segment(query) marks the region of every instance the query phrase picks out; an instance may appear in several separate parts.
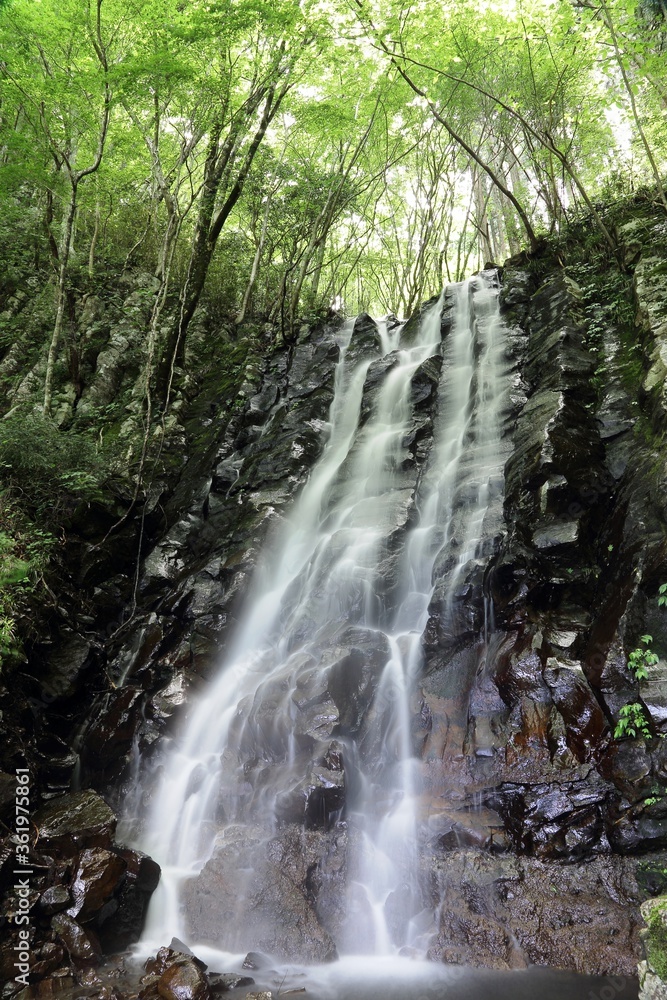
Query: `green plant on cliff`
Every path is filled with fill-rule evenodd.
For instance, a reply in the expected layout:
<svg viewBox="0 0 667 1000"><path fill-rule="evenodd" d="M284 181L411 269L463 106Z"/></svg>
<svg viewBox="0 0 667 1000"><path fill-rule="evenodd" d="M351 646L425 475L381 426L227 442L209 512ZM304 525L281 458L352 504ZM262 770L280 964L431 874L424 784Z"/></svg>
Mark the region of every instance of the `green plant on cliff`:
<svg viewBox="0 0 667 1000"><path fill-rule="evenodd" d="M646 739L650 739L651 733L649 727L648 721L644 713L644 709L641 703L635 702L624 706L620 709L618 721L614 731L614 737L618 739L626 737L636 738L639 734Z"/></svg>
<svg viewBox="0 0 667 1000"><path fill-rule="evenodd" d="M645 738L651 738L649 721L646 717L643 705L639 702L634 702L622 707L619 714L619 719L614 731L614 738L633 737L640 735ZM649 675L649 670L658 663L659 659L656 653L652 651L650 647L653 641L652 635L646 634L640 637L641 645L632 650L628 657L628 668L639 682L647 679ZM658 586L658 603L661 608L667 606L667 583Z"/></svg>
<svg viewBox="0 0 667 1000"><path fill-rule="evenodd" d="M648 676L649 668L655 665L658 661L658 657L649 647L653 640L651 635L642 635L640 640L644 648L639 647L635 649L629 654L628 661L628 667L639 681L646 679Z"/></svg>
<svg viewBox="0 0 667 1000"><path fill-rule="evenodd" d="M12 598L15 588L25 580L29 569L29 564L25 561L17 558L14 552L16 541L4 532L0 530L0 663L8 656L15 652L17 648L16 623L14 615L14 602Z"/></svg>
<svg viewBox="0 0 667 1000"><path fill-rule="evenodd" d="M56 540L48 531L36 528L5 494L0 494L0 517L5 530L0 530L0 665L22 654L20 621L29 613L31 600L39 597L44 574Z"/></svg>
<svg viewBox="0 0 667 1000"><path fill-rule="evenodd" d="M84 435L72 432L62 433L52 421L37 414L16 414L0 422L0 478L23 508L52 524L66 510L79 501L89 502L100 497L102 484L106 476L106 470L93 442Z"/></svg>
<svg viewBox="0 0 667 1000"><path fill-rule="evenodd" d="M22 640L31 635L35 622L49 592L45 577L53 571L58 538L63 537L68 519L81 504L103 499L108 479L108 471L93 442L83 434L73 432L63 433L52 421L37 414L16 414L0 422L0 664L22 655Z"/></svg>

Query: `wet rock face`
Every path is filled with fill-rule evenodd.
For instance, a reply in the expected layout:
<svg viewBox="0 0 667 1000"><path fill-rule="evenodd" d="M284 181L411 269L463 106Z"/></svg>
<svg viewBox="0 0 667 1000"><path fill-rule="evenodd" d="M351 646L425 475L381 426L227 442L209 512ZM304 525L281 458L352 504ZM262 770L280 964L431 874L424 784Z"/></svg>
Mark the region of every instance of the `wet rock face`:
<svg viewBox="0 0 667 1000"><path fill-rule="evenodd" d="M556 966L593 974L634 976L640 951L638 937L640 895L635 876L636 862L611 857L592 860L585 866L560 866L508 855L494 857L486 853L458 850L441 859L434 859L429 873L436 897L443 900L438 933L431 947L430 958L457 964L483 965L494 968L519 968L534 964Z"/></svg>
<svg viewBox="0 0 667 1000"><path fill-rule="evenodd" d="M51 801L33 814L36 834L29 857L31 974L40 979L64 965L78 976L99 963L103 954L120 950L137 941L142 930L147 904L159 878L160 867L144 854L117 846L115 842L116 816L100 796L90 790L65 795ZM18 941L19 925L12 920L0 946L0 969L7 981L14 980L14 947ZM9 866L2 866L3 905L9 914L18 912L18 900L13 897L15 881ZM12 851L6 856L11 862Z"/></svg>
<svg viewBox="0 0 667 1000"><path fill-rule="evenodd" d="M560 270L538 287L529 274L509 265L504 271L502 300L507 322L521 324L510 336L510 354L518 374L504 496L503 530L481 573L467 583L456 631L434 595L425 641L428 673L423 693L431 724L423 750L427 786L456 795L472 786L501 820L513 849L547 859L573 859L610 851L656 850L667 842L667 827L660 803L665 781L660 740L650 746L614 741L612 734L623 706L638 699L639 689L627 666L627 653L645 630L661 645L667 625L647 595L657 584L641 585L645 565L657 567L664 558L664 500L658 489L664 473L655 466L650 474L637 451L633 458L626 445L633 426L627 383L619 379L614 330L610 331L604 361L610 384L594 391L592 375L600 360L589 344L581 289ZM484 590L492 597L495 629L486 648L480 641L485 613ZM655 679L648 698L656 703L653 724L661 725L661 702ZM444 774L433 764L436 757L445 761Z"/></svg>
<svg viewBox="0 0 667 1000"><path fill-rule="evenodd" d="M218 838L212 856L196 879L190 881L185 891L188 928L193 939L217 944L223 927L226 947L247 946L285 961L325 962L336 957L336 948L330 931L339 919L344 883L344 833L334 840L338 860L332 857L323 834L304 831L300 826L289 825L269 840L262 828L228 827Z"/></svg>

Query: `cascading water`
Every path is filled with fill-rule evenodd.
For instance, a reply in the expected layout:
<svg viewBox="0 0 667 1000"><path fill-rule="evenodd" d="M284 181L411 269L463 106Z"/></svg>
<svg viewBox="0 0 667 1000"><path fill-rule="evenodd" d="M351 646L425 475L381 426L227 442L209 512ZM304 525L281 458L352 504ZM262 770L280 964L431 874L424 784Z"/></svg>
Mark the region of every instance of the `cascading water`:
<svg viewBox="0 0 667 1000"><path fill-rule="evenodd" d="M421 664L421 641L433 595L435 558L448 546L446 598L450 605L467 564L478 557L490 493L502 478L501 426L507 379L503 372L503 328L499 319L494 271L451 288L426 312L411 343L401 343L401 328L380 330L382 356L347 364L353 322L342 329L328 441L289 517L258 570L244 618L218 678L193 711L182 739L167 761L142 845L163 867L162 884L151 905L145 944L151 948L173 936L191 939L181 908L183 889L215 851L263 828L258 853L282 824L298 820L333 831L342 816L349 829L346 916L336 944L340 953L387 954L406 946L423 953L432 927L432 912L420 902L418 874L419 765L413 749L411 696ZM421 478L407 459L414 378L428 360L441 352L441 311L453 295L454 323L444 343L438 409L430 455ZM238 921L221 929L217 946L229 951L258 945L244 936L243 898L239 899ZM364 407L364 385L378 384L372 407ZM337 694L349 683L357 693L349 705ZM323 794L307 796L306 785L314 782ZM389 552L398 571L387 570Z"/></svg>

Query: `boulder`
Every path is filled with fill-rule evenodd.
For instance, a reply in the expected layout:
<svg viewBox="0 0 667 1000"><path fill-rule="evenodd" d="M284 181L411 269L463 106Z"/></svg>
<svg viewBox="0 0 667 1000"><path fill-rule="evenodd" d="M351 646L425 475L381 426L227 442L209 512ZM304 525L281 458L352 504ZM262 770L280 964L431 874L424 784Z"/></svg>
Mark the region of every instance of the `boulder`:
<svg viewBox="0 0 667 1000"><path fill-rule="evenodd" d="M191 958L183 957L172 962L159 977L157 984L158 995L165 1000L210 1000L211 994L207 979L204 973Z"/></svg>
<svg viewBox="0 0 667 1000"><path fill-rule="evenodd" d="M101 957L101 949L95 934L89 929L84 930L76 921L66 914L62 913L55 916L52 921L51 926L59 941L64 945L75 964L86 963L96 964Z"/></svg>
<svg viewBox="0 0 667 1000"><path fill-rule="evenodd" d="M116 829L116 816L103 799L93 790L88 789L84 791L69 793L52 800L35 812L34 822L37 832L36 844L40 850L57 851L66 856L70 856L77 852L79 846L109 848Z"/></svg>
<svg viewBox="0 0 667 1000"><path fill-rule="evenodd" d="M268 839L261 830L244 827L229 827L218 837L213 854L198 876L187 883L184 893L188 932L193 938L233 951L243 943L283 961L316 962L328 961L337 956L333 940L318 920L317 910L308 890L309 872L317 863L319 854L328 848L319 834L304 832L299 826L288 826L277 835Z"/></svg>
<svg viewBox="0 0 667 1000"><path fill-rule="evenodd" d="M116 893L126 872L126 862L116 854L101 848L87 848L81 852L78 858L70 889L72 904L67 911L70 917L84 923L96 916Z"/></svg>

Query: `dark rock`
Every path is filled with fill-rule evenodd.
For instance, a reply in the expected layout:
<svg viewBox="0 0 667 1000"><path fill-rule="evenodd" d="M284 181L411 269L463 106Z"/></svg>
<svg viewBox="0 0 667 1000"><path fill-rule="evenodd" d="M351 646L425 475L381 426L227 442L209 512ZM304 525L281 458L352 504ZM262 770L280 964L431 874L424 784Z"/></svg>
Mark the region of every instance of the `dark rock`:
<svg viewBox="0 0 667 1000"><path fill-rule="evenodd" d="M437 897L443 899L439 932L429 952L431 958L440 960L455 953L464 963L499 968L517 967L517 949L525 964L542 964L602 975L633 976L639 948L637 909L639 895L631 862L612 858L593 859L584 866L550 864L530 859L458 850L435 862L434 875L437 882Z"/></svg>
<svg viewBox="0 0 667 1000"><path fill-rule="evenodd" d="M66 909L71 905L71 897L69 891L63 886L52 886L44 891L41 896L39 902L39 907L45 915L52 915Z"/></svg>
<svg viewBox="0 0 667 1000"><path fill-rule="evenodd" d="M296 826L287 826L278 836L268 839L262 831L243 827L227 827L217 840L213 855L196 879L189 881L184 893L189 934L198 940L217 942L221 927L225 927L225 946L233 949L243 942L285 961L321 962L331 960L337 954L333 940L319 922L316 908L308 898L305 889L309 869L317 863L322 834L307 832Z"/></svg>
<svg viewBox="0 0 667 1000"><path fill-rule="evenodd" d="M378 329L376 323L368 314L362 313L356 317L349 347L347 351L347 357L353 364L365 357L376 354L380 343Z"/></svg>
<svg viewBox="0 0 667 1000"><path fill-rule="evenodd" d="M270 964L269 960L266 955L255 951L252 951L247 953L242 964L242 968L256 971L263 969L268 968Z"/></svg>
<svg viewBox="0 0 667 1000"><path fill-rule="evenodd" d="M532 293L533 278L530 272L514 267L506 266L503 271L501 291L501 303L505 310L520 303L528 302Z"/></svg>
<svg viewBox="0 0 667 1000"><path fill-rule="evenodd" d="M49 656L49 669L47 675L42 679L43 689L48 696L53 699L70 696L74 693L83 671L87 663L92 646L89 640L80 634L70 632L66 640Z"/></svg>
<svg viewBox="0 0 667 1000"><path fill-rule="evenodd" d="M155 976L159 977L173 960L178 950L166 946L159 949L156 955L147 959L144 964L144 969L148 976Z"/></svg>
<svg viewBox="0 0 667 1000"><path fill-rule="evenodd" d="M307 827L328 829L336 820L345 802L345 779L342 770L330 770L323 766L315 766L310 773L289 790L277 796L275 808L277 818L283 822L304 823Z"/></svg>
<svg viewBox="0 0 667 1000"><path fill-rule="evenodd" d="M554 702L567 724L567 736L568 746L581 762L585 761L600 745L603 734L607 731L607 721L578 663L563 664L554 659L548 659L544 672L544 678L550 690Z"/></svg>
<svg viewBox="0 0 667 1000"><path fill-rule="evenodd" d="M210 992L207 979L204 973L192 959L185 957L176 960L168 966L160 976L157 985L158 994L165 1000L210 1000Z"/></svg>
<svg viewBox="0 0 667 1000"><path fill-rule="evenodd" d="M66 949L72 959L78 963L95 963L101 958L101 950L99 944L93 932L88 929L84 930L79 924L66 914L61 913L54 917L51 925L53 930Z"/></svg>
<svg viewBox="0 0 667 1000"><path fill-rule="evenodd" d="M212 993L216 993L227 992L241 987L254 985L255 980L250 977L235 973L226 973L222 974L214 973L208 976L209 987ZM249 956L244 960L244 968L247 960Z"/></svg>
<svg viewBox="0 0 667 1000"><path fill-rule="evenodd" d="M65 957L65 951L59 944L48 941L34 952L34 959L31 963L31 975L38 979L43 979L60 967Z"/></svg>
<svg viewBox="0 0 667 1000"><path fill-rule="evenodd" d="M116 828L116 816L100 796L92 790L71 793L57 798L43 806L35 813L34 821L37 832L37 844L40 849L57 850L66 856L74 854L79 846L109 848Z"/></svg>
<svg viewBox="0 0 667 1000"><path fill-rule="evenodd" d="M68 911L68 915L84 923L98 913L117 891L125 874L126 862L116 854L100 848L82 850L78 858L70 890L73 903Z"/></svg>
<svg viewBox="0 0 667 1000"><path fill-rule="evenodd" d="M11 807L10 811L13 812L15 803L16 785L16 777L12 775L0 772L0 816L4 816L9 807Z"/></svg>
<svg viewBox="0 0 667 1000"><path fill-rule="evenodd" d="M115 852L124 866L125 873L113 898L113 915L108 911L99 930L100 941L104 952L108 954L126 949L140 939L150 898L159 881L161 867L148 856L140 852L116 848Z"/></svg>

